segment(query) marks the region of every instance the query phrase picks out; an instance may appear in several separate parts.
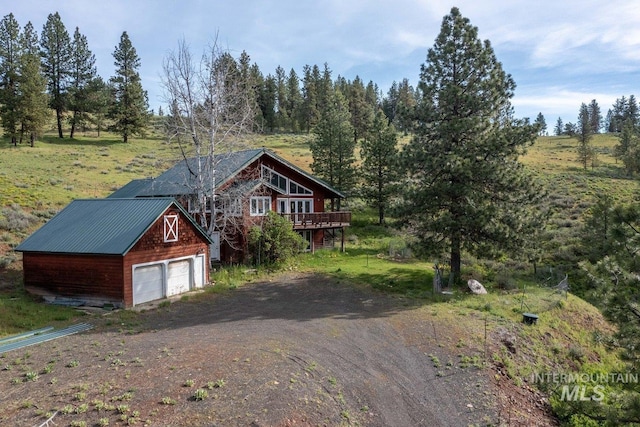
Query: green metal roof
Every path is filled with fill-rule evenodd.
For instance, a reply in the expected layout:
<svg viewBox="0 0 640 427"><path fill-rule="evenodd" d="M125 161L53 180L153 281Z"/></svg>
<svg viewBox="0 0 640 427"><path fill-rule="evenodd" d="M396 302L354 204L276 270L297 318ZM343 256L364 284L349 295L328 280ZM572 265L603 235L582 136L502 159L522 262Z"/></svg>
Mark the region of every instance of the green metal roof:
<svg viewBox="0 0 640 427"><path fill-rule="evenodd" d="M165 211L173 205L182 211L187 219L196 227L210 243L210 238L174 199L162 197L157 198L117 199L118 198L76 200L71 203L18 246L15 250L23 252L38 252L115 255L125 255Z"/></svg>
<svg viewBox="0 0 640 427"><path fill-rule="evenodd" d="M141 190L146 188L150 184L153 179L151 178L145 178L143 179L136 179L131 181L113 193L108 196L108 198L132 198L137 196Z"/></svg>
<svg viewBox="0 0 640 427"><path fill-rule="evenodd" d="M146 197L175 196L192 194L195 187L195 176L193 172L197 170L197 157L184 159L154 179L135 180L118 190L112 196L116 197L120 195L127 197ZM254 161L265 155L283 164L322 187L335 197L344 198L344 194L332 187L327 183L289 162L267 149L261 148L221 154L214 157L215 181L216 189L226 183ZM210 184L213 181L208 175L204 180L210 186L204 191L211 191ZM201 157L200 161L203 166L210 160L206 157Z"/></svg>

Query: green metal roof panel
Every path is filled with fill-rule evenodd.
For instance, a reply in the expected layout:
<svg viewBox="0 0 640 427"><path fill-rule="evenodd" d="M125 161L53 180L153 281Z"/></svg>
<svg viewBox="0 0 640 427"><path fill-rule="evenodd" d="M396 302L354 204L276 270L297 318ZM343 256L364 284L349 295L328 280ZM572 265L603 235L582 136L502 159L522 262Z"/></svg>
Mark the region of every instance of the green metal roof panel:
<svg viewBox="0 0 640 427"><path fill-rule="evenodd" d="M18 246L15 251L90 254L125 255L154 222L173 204L185 212L172 198L156 198L122 199L109 198L99 199L76 200L71 203Z"/></svg>
<svg viewBox="0 0 640 427"><path fill-rule="evenodd" d="M194 172L197 171L197 166L198 158L194 157L187 159L183 159L174 166L146 184L138 193L137 196L148 197L185 195L193 193L195 187L195 176ZM225 182L262 154L263 149L254 149L216 155L214 158L214 164L216 188ZM211 184L213 180L210 176L206 176L204 179L209 186L204 190L211 191ZM200 157L200 163L204 166L208 160L208 157Z"/></svg>
<svg viewBox="0 0 640 427"><path fill-rule="evenodd" d="M143 179L136 179L131 181L125 185L108 196L108 198L131 198L135 197L152 182L152 178L145 178Z"/></svg>

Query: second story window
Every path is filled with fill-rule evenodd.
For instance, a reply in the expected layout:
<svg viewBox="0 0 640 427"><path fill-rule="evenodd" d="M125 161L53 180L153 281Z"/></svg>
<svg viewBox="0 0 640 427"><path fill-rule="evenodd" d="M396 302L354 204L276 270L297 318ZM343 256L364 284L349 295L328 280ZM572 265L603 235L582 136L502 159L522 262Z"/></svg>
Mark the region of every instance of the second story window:
<svg viewBox="0 0 640 427"><path fill-rule="evenodd" d="M267 214L271 209L271 197L255 196L250 198L250 216L263 216Z"/></svg>

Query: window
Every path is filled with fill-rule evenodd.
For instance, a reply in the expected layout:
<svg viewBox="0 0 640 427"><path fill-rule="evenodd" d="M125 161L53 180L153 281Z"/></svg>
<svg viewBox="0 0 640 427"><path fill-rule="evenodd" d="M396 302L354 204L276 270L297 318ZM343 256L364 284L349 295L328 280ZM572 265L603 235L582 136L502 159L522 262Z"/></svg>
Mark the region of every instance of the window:
<svg viewBox="0 0 640 427"><path fill-rule="evenodd" d="M228 196L221 196L216 199L216 213L221 213L225 216L234 216L232 217L242 216L242 201L238 198L233 199Z"/></svg>
<svg viewBox="0 0 640 427"><path fill-rule="evenodd" d="M263 165L262 170L263 177L270 186L284 194L305 195L311 195L312 191L279 173Z"/></svg>
<svg viewBox="0 0 640 427"><path fill-rule="evenodd" d="M197 198L198 197L194 196L188 199L188 209L189 213L200 213L200 202L199 204ZM206 207L205 212L210 214L211 210L211 199L210 197L206 197Z"/></svg>
<svg viewBox="0 0 640 427"><path fill-rule="evenodd" d="M267 167L263 165L262 168L262 173L263 177L267 183L274 188L281 191L283 193L287 194L287 189L288 179L284 176Z"/></svg>
<svg viewBox="0 0 640 427"><path fill-rule="evenodd" d="M178 241L178 221L179 215L164 215L164 242L174 242Z"/></svg>
<svg viewBox="0 0 640 427"><path fill-rule="evenodd" d="M271 209L271 197L251 197L250 202L250 216L263 216L267 214Z"/></svg>
<svg viewBox="0 0 640 427"><path fill-rule="evenodd" d="M289 194L298 194L302 195L313 194L310 190L291 180L290 182L289 189Z"/></svg>

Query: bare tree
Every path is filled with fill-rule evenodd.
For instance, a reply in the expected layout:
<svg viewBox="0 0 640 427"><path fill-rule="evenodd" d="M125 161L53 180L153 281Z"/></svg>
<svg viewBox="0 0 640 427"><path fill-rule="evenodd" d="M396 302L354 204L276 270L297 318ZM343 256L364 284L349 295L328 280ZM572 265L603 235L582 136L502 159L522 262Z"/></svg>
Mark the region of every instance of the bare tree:
<svg viewBox="0 0 640 427"><path fill-rule="evenodd" d="M194 60L189 47L184 40L180 41L177 49L165 58L163 66L163 84L165 91L165 100L170 107L170 112L165 122L165 130L168 140L179 144L189 175L184 177L185 193L191 195L192 211L196 211L199 222L212 236L214 232L220 232L220 240L237 249L238 244L233 237L242 225L241 195L246 189L237 185L217 190L216 173L217 164L229 153L239 149L244 135L250 131L254 114L248 85L239 73L236 61L228 52L220 47L216 37L198 61Z"/></svg>

